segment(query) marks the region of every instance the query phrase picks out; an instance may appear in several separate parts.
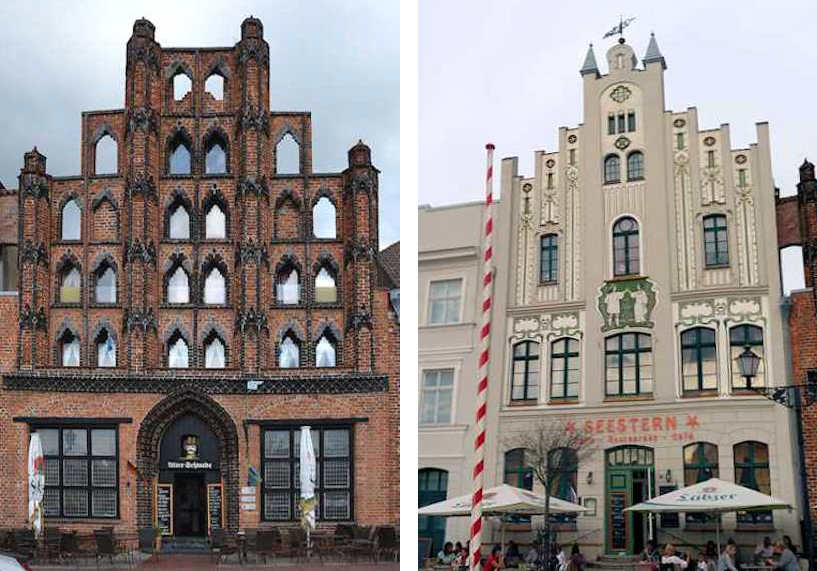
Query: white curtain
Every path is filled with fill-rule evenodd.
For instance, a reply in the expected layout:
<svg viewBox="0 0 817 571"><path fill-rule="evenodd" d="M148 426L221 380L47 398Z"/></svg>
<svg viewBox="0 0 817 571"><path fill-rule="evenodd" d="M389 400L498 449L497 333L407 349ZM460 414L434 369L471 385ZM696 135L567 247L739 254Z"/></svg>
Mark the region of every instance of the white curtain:
<svg viewBox="0 0 817 571"><path fill-rule="evenodd" d="M214 338L208 345L205 352L205 368L225 368L225 348L222 342L218 338Z"/></svg>
<svg viewBox="0 0 817 571"><path fill-rule="evenodd" d="M336 367L336 348L326 336L322 336L319 340L316 346L316 367Z"/></svg>
<svg viewBox="0 0 817 571"><path fill-rule="evenodd" d="M225 279L218 268L212 268L205 280L204 303L209 304L226 304L226 294Z"/></svg>
<svg viewBox="0 0 817 571"><path fill-rule="evenodd" d="M284 368L296 368L300 366L299 353L299 348L297 343L295 343L291 337L285 337L280 346L279 367Z"/></svg>
<svg viewBox="0 0 817 571"><path fill-rule="evenodd" d="M80 364L80 346L79 339L73 336L70 340L63 341L62 365L66 367L78 367Z"/></svg>
<svg viewBox="0 0 817 571"><path fill-rule="evenodd" d="M297 270L293 269L288 273L282 272L279 276L279 281L277 285L277 298L279 303L286 304L297 304L299 301L299 283Z"/></svg>
<svg viewBox="0 0 817 571"><path fill-rule="evenodd" d="M189 303L189 293L188 278L187 274L182 267L178 267L172 275L168 283L168 303Z"/></svg>
<svg viewBox="0 0 817 571"><path fill-rule="evenodd" d="M172 239L189 239L190 235L190 230L189 215L183 206L180 205L175 208L170 217L169 232L169 237Z"/></svg>
<svg viewBox="0 0 817 571"><path fill-rule="evenodd" d="M168 366L171 368L188 368L188 347L186 342L180 337L170 346L168 356Z"/></svg>
<svg viewBox="0 0 817 571"><path fill-rule="evenodd" d="M106 339L98 343L97 345L98 367L116 367L116 348L115 344L109 335Z"/></svg>
<svg viewBox="0 0 817 571"><path fill-rule="evenodd" d="M215 203L206 214L206 224L205 233L207 239L221 239L226 238L226 216L220 207Z"/></svg>
<svg viewBox="0 0 817 571"><path fill-rule="evenodd" d="M113 269L108 267L97 280L96 289L96 299L97 303L116 303L116 275Z"/></svg>

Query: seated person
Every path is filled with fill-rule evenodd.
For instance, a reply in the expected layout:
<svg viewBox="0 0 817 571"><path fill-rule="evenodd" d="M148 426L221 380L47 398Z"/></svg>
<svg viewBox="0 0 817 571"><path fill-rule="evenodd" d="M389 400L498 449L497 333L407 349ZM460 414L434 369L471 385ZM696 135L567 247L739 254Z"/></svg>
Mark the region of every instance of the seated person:
<svg viewBox="0 0 817 571"><path fill-rule="evenodd" d="M681 569L685 569L689 563L686 560L679 556L673 544L667 544L664 550L663 554L661 558L661 563L664 564L679 565Z"/></svg>
<svg viewBox="0 0 817 571"><path fill-rule="evenodd" d="M443 565L451 565L453 562L456 555L453 548L453 543L449 541L445 543L443 549L438 553L437 558L439 563Z"/></svg>
<svg viewBox="0 0 817 571"><path fill-rule="evenodd" d="M774 550L770 537L766 536L760 544L758 544L754 552L755 561L760 561L765 560L773 556Z"/></svg>
<svg viewBox="0 0 817 571"><path fill-rule="evenodd" d="M656 547L654 540L649 539L646 544L640 555L640 561L651 561L656 562L660 559L660 555Z"/></svg>
<svg viewBox="0 0 817 571"><path fill-rule="evenodd" d="M522 559L521 554L517 545L513 540L510 540L506 549L504 558L506 566L517 566Z"/></svg>
<svg viewBox="0 0 817 571"><path fill-rule="evenodd" d="M773 550L774 554L779 556L777 562L770 558L765 561L767 565L772 566L776 569L780 569L784 571L799 571L800 568L797 556L793 552L783 541L777 541L774 546Z"/></svg>
<svg viewBox="0 0 817 571"><path fill-rule="evenodd" d="M496 569L500 569L504 568L503 559L500 546L497 545L492 549L490 557L486 561L483 567L483 571L493 571Z"/></svg>

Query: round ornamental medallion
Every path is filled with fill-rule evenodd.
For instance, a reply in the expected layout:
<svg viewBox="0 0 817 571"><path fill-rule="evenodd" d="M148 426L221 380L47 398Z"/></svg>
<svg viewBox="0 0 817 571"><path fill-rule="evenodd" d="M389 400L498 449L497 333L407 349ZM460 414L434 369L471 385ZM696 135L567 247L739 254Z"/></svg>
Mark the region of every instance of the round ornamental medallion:
<svg viewBox="0 0 817 571"><path fill-rule="evenodd" d="M545 163L548 168L553 168L555 165L555 161L552 159L548 159Z"/></svg>
<svg viewBox="0 0 817 571"><path fill-rule="evenodd" d="M578 172L575 166L569 166L566 170L566 175L569 180L573 181L577 180Z"/></svg>
<svg viewBox="0 0 817 571"><path fill-rule="evenodd" d="M623 85L618 85L615 89L614 88L610 94L611 99L618 103L621 103L629 98L632 92L629 88Z"/></svg>
<svg viewBox="0 0 817 571"><path fill-rule="evenodd" d="M736 156L735 161L738 164L742 164L746 163L747 159L747 158L744 154L740 154Z"/></svg>
<svg viewBox="0 0 817 571"><path fill-rule="evenodd" d="M617 139L616 140L614 144L614 145L617 149L622 150L626 149L630 144L630 140L627 138L622 136Z"/></svg>
<svg viewBox="0 0 817 571"><path fill-rule="evenodd" d="M577 139L577 136L572 134L568 137L568 143L572 144L576 143Z"/></svg>
<svg viewBox="0 0 817 571"><path fill-rule="evenodd" d="M677 118L673 123L674 127L678 128L682 128L686 125L686 121L685 120L681 118Z"/></svg>
<svg viewBox="0 0 817 571"><path fill-rule="evenodd" d="M707 136L703 141L706 146L712 146L716 143L716 139L715 138L711 136Z"/></svg>
<svg viewBox="0 0 817 571"><path fill-rule="evenodd" d="M531 191L532 189L532 184L528 183L525 183L523 186L523 191L527 193Z"/></svg>

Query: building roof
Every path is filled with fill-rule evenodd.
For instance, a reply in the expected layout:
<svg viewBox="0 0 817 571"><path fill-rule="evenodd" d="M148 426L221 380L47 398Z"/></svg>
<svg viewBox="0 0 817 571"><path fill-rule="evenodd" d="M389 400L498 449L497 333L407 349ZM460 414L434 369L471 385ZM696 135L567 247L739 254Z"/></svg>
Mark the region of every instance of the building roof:
<svg viewBox="0 0 817 571"><path fill-rule="evenodd" d="M666 69L666 64L663 56L661 53L656 41L654 33L651 33L651 36L643 62L645 65L652 62L657 62L661 63L663 68Z"/></svg>
<svg viewBox="0 0 817 571"><path fill-rule="evenodd" d="M598 75L599 72L594 53L592 42L588 48L588 49L584 63L580 70L580 74L584 75L588 73L594 73Z"/></svg>
<svg viewBox="0 0 817 571"><path fill-rule="evenodd" d="M390 288L399 288L400 284L400 243L398 240L378 253L378 285Z"/></svg>

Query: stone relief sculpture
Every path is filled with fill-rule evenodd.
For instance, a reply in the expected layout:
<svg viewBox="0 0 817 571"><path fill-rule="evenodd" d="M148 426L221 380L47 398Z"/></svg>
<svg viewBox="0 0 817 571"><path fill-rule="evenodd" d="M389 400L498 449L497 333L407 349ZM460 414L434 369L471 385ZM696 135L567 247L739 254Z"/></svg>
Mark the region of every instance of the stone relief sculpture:
<svg viewBox="0 0 817 571"><path fill-rule="evenodd" d="M652 315L657 299L657 291L653 282L646 278L633 279L635 280L608 281L601 287L598 302L598 308L603 320L602 332L625 327L653 327Z"/></svg>

